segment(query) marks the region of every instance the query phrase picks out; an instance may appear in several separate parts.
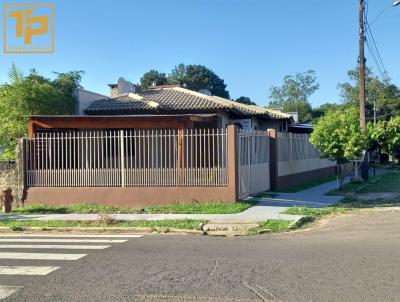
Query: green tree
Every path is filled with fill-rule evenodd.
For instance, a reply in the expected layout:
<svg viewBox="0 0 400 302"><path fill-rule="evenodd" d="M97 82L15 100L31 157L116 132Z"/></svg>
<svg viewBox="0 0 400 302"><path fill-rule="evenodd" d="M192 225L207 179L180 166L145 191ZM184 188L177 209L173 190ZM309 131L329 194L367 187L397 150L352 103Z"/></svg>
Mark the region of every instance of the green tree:
<svg viewBox="0 0 400 302"><path fill-rule="evenodd" d="M312 109L312 119L314 120L319 118L323 116L328 112L332 110L338 110L344 107L343 105L334 103L324 103L326 104L322 104L318 107Z"/></svg>
<svg viewBox="0 0 400 302"><path fill-rule="evenodd" d="M167 78L165 73L161 73L153 69L143 74L143 75L140 80L141 87L144 89L146 89L150 86L151 86L153 82L157 85L163 85L167 84Z"/></svg>
<svg viewBox="0 0 400 302"><path fill-rule="evenodd" d="M50 115L69 114L74 114L76 109L76 99L73 91L80 86L82 71L75 71L67 73L57 73L54 80L46 78L38 74L35 70L31 70L29 74L25 77L13 64L9 73L9 82L0 86L0 159L12 159L15 155L15 149L17 140L26 135L28 116L46 114Z"/></svg>
<svg viewBox="0 0 400 302"><path fill-rule="evenodd" d="M395 85L391 83L389 79L381 80L375 75L373 73L371 69L367 68L366 71L366 114L368 119L372 120L373 116L374 100L378 111L378 118L385 120L391 119L389 118L400 114L400 89ZM358 69L347 71L351 82L341 83L338 84L338 88L343 102L347 105L357 106L359 101L359 89L358 82L359 78Z"/></svg>
<svg viewBox="0 0 400 302"><path fill-rule="evenodd" d="M360 159L362 153L366 146L366 136L361 130L359 124L359 111L353 107L344 112L340 110L334 110L330 111L324 116L319 119L314 126L313 134L311 134L310 141L322 154L323 158L335 159L337 161L338 169L338 176L341 176L339 187L342 187L343 183L343 179L341 171L341 165L349 161Z"/></svg>
<svg viewBox="0 0 400 302"><path fill-rule="evenodd" d="M282 86L272 86L270 89L270 95L269 97L270 101L268 105L269 108L282 108L284 112L298 112L300 122L309 122L312 118L312 108L309 99L312 94L319 89L319 84L317 83L317 79L313 70L311 70L297 74L293 76L289 75L284 77Z"/></svg>
<svg viewBox="0 0 400 302"><path fill-rule="evenodd" d="M384 154L391 156L393 160L395 159L400 159L400 116L391 118L389 121L378 121L375 127L371 122L367 126L368 140L369 150L375 150L378 148Z"/></svg>
<svg viewBox="0 0 400 302"><path fill-rule="evenodd" d="M179 64L174 68L168 76L168 81L172 84L178 84L186 88L194 91L198 91L202 89L206 89L210 91L212 95L214 95L229 99L229 91L226 90L226 85L222 79L210 69L202 65L191 65Z"/></svg>
<svg viewBox="0 0 400 302"><path fill-rule="evenodd" d="M242 96L234 100L233 101L244 104L249 105L258 105L255 102L251 101L252 100L248 97Z"/></svg>

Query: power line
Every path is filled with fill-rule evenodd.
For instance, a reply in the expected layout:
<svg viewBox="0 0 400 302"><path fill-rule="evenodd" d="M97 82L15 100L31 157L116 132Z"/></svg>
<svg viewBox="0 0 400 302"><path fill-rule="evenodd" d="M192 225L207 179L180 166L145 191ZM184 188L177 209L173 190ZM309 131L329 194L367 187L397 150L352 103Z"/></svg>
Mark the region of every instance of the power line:
<svg viewBox="0 0 400 302"><path fill-rule="evenodd" d="M369 23L368 20L367 15L365 15L366 33L369 34L369 38L370 37L373 44L373 48L374 48L379 59L380 64L382 68L379 67L379 65L378 61L376 57L373 53L372 48L367 38L367 45L370 50L372 56L383 78L385 78L390 79L389 74L383 62L383 60L379 50L375 39Z"/></svg>
<svg viewBox="0 0 400 302"><path fill-rule="evenodd" d="M374 52L374 50L373 48L368 41L368 39L367 38L366 43L367 47L376 66L382 78L385 78L385 74L381 67L379 62Z"/></svg>

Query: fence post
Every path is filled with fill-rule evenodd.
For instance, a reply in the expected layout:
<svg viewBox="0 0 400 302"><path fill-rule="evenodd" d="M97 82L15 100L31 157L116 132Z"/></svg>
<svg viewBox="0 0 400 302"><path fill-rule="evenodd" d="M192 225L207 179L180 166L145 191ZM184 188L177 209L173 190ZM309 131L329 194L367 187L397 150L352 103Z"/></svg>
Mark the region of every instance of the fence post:
<svg viewBox="0 0 400 302"><path fill-rule="evenodd" d="M124 137L124 130L120 130L120 149L121 167L121 186L124 187L125 187L125 154Z"/></svg>
<svg viewBox="0 0 400 302"><path fill-rule="evenodd" d="M269 150L270 154L269 161L270 183L270 189L272 190L276 190L278 186L278 156L277 151L278 153L277 146L277 133L276 129L268 129L269 143L270 148Z"/></svg>
<svg viewBox="0 0 400 302"><path fill-rule="evenodd" d="M289 140L290 152L290 156L291 166L293 169L293 163L294 165L293 160L293 133L291 132L289 132Z"/></svg>
<svg viewBox="0 0 400 302"><path fill-rule="evenodd" d="M238 158L237 129L237 125L228 125L227 128L227 166L228 182L228 186L233 190L233 194L232 201L237 201L239 193L238 183Z"/></svg>
<svg viewBox="0 0 400 302"><path fill-rule="evenodd" d="M179 128L178 131L178 174L178 183L180 186L183 182L183 175L184 169L183 171L184 165L184 160L183 155L184 157L184 152L183 147L184 149L183 142L183 128Z"/></svg>

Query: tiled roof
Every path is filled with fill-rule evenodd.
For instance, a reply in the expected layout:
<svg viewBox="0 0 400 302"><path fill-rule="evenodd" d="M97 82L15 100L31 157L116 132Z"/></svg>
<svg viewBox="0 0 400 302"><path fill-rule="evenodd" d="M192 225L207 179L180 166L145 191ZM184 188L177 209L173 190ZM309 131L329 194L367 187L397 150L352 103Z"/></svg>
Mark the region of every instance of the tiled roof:
<svg viewBox="0 0 400 302"><path fill-rule="evenodd" d="M207 112L223 110L236 112L240 115L249 116L257 116L276 119L291 119L290 115L273 110L257 106L238 103L230 100L215 96L210 96L179 87L172 88L152 89L139 94L134 94L130 93L111 98L103 99L94 102L86 109L86 113L91 114L98 114L114 112L122 113L125 112L131 113L136 111L139 112L163 112L167 111L182 112Z"/></svg>

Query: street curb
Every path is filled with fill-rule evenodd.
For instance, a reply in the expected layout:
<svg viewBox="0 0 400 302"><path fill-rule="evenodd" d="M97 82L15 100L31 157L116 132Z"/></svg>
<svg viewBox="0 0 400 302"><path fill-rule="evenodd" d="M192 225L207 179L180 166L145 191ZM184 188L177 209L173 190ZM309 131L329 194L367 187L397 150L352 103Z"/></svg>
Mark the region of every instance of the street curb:
<svg viewBox="0 0 400 302"><path fill-rule="evenodd" d="M177 234L198 235L204 235L204 232L199 230L180 229L170 228L161 228L139 227L81 227L20 227L16 230L14 230L9 227L0 227L0 234L8 232L18 233L27 231L38 232L73 232L96 233L106 233L108 232L125 234L123 233L160 233L164 234L171 233Z"/></svg>

